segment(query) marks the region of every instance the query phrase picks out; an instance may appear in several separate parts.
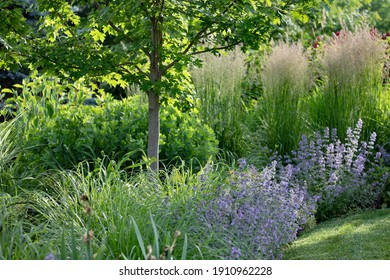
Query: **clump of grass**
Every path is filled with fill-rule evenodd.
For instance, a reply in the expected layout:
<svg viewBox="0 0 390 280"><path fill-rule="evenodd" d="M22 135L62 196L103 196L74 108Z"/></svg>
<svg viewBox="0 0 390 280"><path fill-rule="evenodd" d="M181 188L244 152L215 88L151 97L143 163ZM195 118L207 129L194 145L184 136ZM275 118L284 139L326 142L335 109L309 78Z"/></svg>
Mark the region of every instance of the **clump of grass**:
<svg viewBox="0 0 390 280"><path fill-rule="evenodd" d="M345 131L355 123L360 117L366 125L362 135L369 137L370 131L381 131L380 126L378 122L383 114L380 109L379 103L382 93L382 71L385 60L385 46L383 42L375 33L366 28L354 32L347 30L343 30L325 45L323 53L320 61L322 69L322 86L319 94L315 96L312 120L321 127L333 127L338 129L339 138L344 139L346 136Z"/></svg>
<svg viewBox="0 0 390 280"><path fill-rule="evenodd" d="M280 43L273 47L271 52L265 57L264 66L261 76L263 87L263 98L260 100L258 117L261 131L260 135L263 139L263 146L267 146L273 150L285 154L297 147L297 140L302 133L304 126L304 108L301 107L303 97L307 94L310 84L310 76L309 60L300 43Z"/></svg>
<svg viewBox="0 0 390 280"><path fill-rule="evenodd" d="M243 132L242 128L245 109L241 99L242 95L242 85L246 69L245 56L238 47L235 50L218 56L210 54L204 54L200 55L200 59L204 62L202 68L192 68L191 73L194 82L200 115L201 119L213 129L216 134L221 149L232 152L241 156L242 152L242 138Z"/></svg>
<svg viewBox="0 0 390 280"><path fill-rule="evenodd" d="M14 121L7 121L9 122L0 123L0 184L1 188L0 191L5 191L9 192L11 191L9 187L13 184L13 172L14 174L13 168L15 159L18 153L18 150L15 144L15 134L12 129Z"/></svg>
<svg viewBox="0 0 390 280"><path fill-rule="evenodd" d="M199 239L192 236L187 239L191 227L196 227L193 211L184 212L187 202L192 196L192 188L197 176L190 174L166 174L167 178L161 181L150 173L141 171L130 177L120 168L121 164L110 160L90 171L87 163L80 165L76 171L53 171L49 174L28 181L36 187L20 188L14 197L8 194L0 195L0 211L5 214L0 217L0 259L148 259L148 244L152 249L149 258L168 259L183 259L188 258L199 259L199 251L194 243ZM163 248L158 244L171 244ZM183 186L182 190L177 188Z"/></svg>

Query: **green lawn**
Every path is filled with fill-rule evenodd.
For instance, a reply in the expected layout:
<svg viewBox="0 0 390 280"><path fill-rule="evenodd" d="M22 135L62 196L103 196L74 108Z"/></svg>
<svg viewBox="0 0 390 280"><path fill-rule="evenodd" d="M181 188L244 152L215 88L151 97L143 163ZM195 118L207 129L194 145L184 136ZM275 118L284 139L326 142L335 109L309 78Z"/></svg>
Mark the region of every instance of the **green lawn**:
<svg viewBox="0 0 390 280"><path fill-rule="evenodd" d="M289 260L386 260L390 260L390 209L369 211L363 213L336 219L322 223L312 230L305 233L294 242L285 253L284 259Z"/></svg>

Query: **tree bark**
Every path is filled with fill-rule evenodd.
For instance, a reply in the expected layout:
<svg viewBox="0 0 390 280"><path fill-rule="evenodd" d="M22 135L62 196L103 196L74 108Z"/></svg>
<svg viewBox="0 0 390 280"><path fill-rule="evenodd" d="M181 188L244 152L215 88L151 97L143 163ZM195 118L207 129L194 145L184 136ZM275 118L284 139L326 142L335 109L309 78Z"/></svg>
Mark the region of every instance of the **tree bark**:
<svg viewBox="0 0 390 280"><path fill-rule="evenodd" d="M149 105L148 114L148 158L150 159L155 158L155 160L150 167L152 171L158 172L159 164L159 145L160 123L160 108L159 97L152 89L148 93L148 101Z"/></svg>
<svg viewBox="0 0 390 280"><path fill-rule="evenodd" d="M159 145L160 123L160 108L159 95L157 91L159 87L157 82L161 81L161 52L163 43L162 32L162 17L153 16L151 19L152 28L151 29L152 49L150 55L150 74L149 78L151 83L151 88L148 92L148 101L149 105L148 114L148 158L156 160L150 165L151 171L158 172L159 166Z"/></svg>

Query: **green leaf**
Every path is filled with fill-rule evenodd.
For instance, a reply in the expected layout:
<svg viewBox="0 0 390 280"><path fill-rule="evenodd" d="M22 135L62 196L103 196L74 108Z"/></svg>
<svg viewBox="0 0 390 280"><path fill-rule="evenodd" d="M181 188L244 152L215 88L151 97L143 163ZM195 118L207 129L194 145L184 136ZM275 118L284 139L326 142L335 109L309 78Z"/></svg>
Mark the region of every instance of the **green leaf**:
<svg viewBox="0 0 390 280"><path fill-rule="evenodd" d="M91 34L93 39L95 39L93 40L97 42L99 41L103 43L105 39L105 37L106 35L98 30L99 29L94 29L89 33Z"/></svg>
<svg viewBox="0 0 390 280"><path fill-rule="evenodd" d="M36 78L38 74L38 70L35 69L30 75L30 76L32 79Z"/></svg>
<svg viewBox="0 0 390 280"><path fill-rule="evenodd" d="M11 89L7 88L3 88L2 90L1 88L1 93L13 93L13 91Z"/></svg>
<svg viewBox="0 0 390 280"><path fill-rule="evenodd" d="M281 19L278 17L277 17L273 19L272 22L272 23L276 25L280 25L281 23Z"/></svg>

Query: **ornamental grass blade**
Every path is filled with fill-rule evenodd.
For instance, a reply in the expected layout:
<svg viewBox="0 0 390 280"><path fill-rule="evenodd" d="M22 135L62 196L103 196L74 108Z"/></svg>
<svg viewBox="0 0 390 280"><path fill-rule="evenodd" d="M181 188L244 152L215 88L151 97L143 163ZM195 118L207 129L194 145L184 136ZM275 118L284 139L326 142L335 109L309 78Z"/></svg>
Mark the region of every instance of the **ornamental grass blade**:
<svg viewBox="0 0 390 280"><path fill-rule="evenodd" d="M158 260L160 255L159 250L159 238L157 228L152 215L150 211L150 217L154 233L155 243L155 248L154 248L156 257Z"/></svg>
<svg viewBox="0 0 390 280"><path fill-rule="evenodd" d="M181 259L184 260L186 260L187 252L188 244L187 240L187 236L185 233L184 237L184 241L182 253Z"/></svg>
<svg viewBox="0 0 390 280"><path fill-rule="evenodd" d="M145 260L147 259L147 255L146 253L144 244L142 236L140 232L137 224L133 217L131 217L132 223L133 221L134 229L135 233L141 250Z"/></svg>

